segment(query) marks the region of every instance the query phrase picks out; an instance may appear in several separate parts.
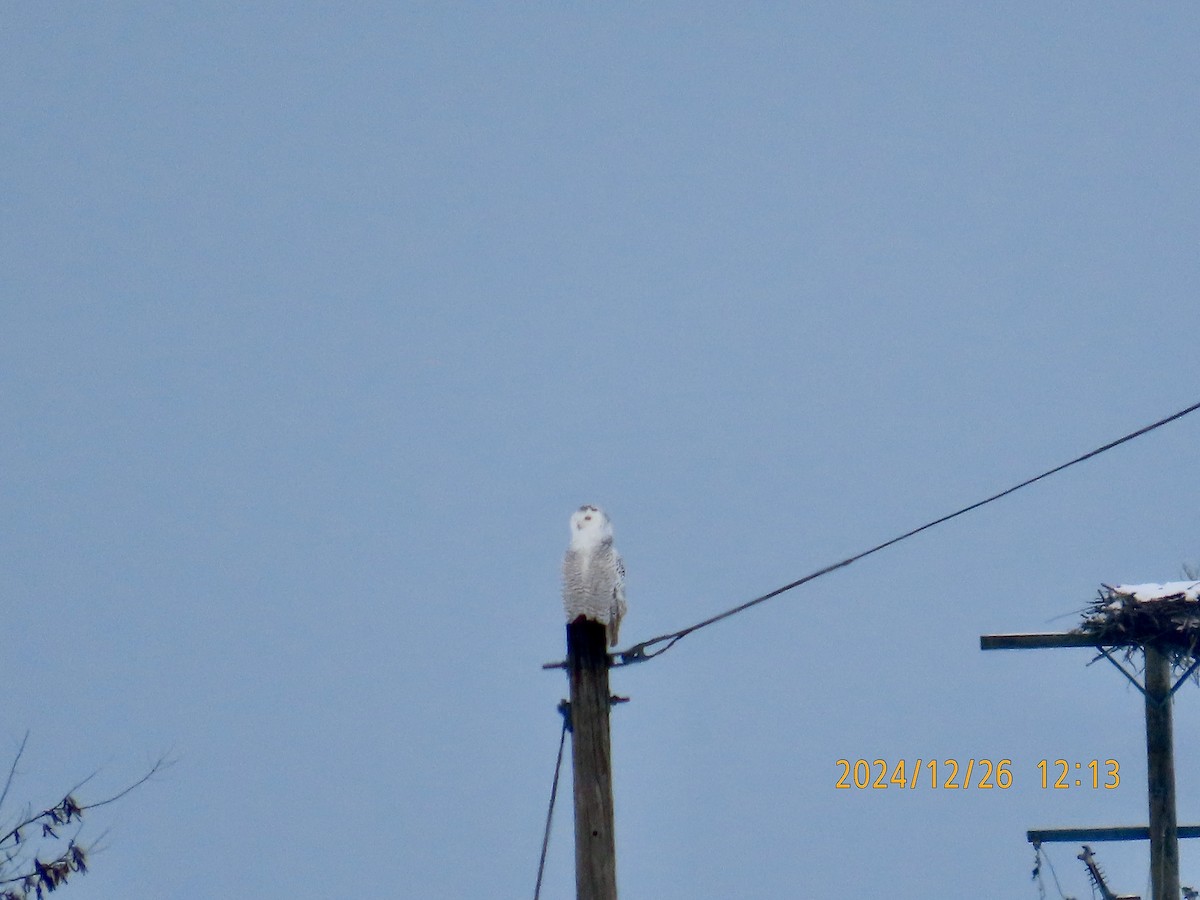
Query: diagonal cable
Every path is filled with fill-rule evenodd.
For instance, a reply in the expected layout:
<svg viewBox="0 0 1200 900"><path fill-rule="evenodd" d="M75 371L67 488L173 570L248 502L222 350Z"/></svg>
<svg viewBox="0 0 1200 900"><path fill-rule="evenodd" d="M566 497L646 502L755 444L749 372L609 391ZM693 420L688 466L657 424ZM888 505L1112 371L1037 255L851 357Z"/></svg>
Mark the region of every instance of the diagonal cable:
<svg viewBox="0 0 1200 900"><path fill-rule="evenodd" d="M553 814L558 787L566 735L569 728L567 714L560 706L560 712L563 712L563 722L551 792L549 801L535 888L534 900L539 900L540 896L549 841Z"/></svg>
<svg viewBox="0 0 1200 900"><path fill-rule="evenodd" d="M929 529L972 511L1159 428L1200 409L1200 401L1171 415L1107 443L1102 446L986 498L929 522L848 558L818 570L790 583L681 630L657 636L618 652L621 662L616 665L626 665L651 659L667 651L685 636L737 614L786 592L851 564ZM663 647L648 653L648 648L666 643Z"/></svg>

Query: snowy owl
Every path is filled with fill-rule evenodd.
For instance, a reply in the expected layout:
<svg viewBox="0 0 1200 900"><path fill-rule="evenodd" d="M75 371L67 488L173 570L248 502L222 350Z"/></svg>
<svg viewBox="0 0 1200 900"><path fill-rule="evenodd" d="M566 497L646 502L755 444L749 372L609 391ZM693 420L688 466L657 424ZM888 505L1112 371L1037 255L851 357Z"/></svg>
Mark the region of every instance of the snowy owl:
<svg viewBox="0 0 1200 900"><path fill-rule="evenodd" d="M568 624L581 615L606 625L610 647L617 644L619 627L626 610L623 561L613 545L613 529L608 516L596 506L585 505L572 514L570 522L571 540L563 562L563 598Z"/></svg>

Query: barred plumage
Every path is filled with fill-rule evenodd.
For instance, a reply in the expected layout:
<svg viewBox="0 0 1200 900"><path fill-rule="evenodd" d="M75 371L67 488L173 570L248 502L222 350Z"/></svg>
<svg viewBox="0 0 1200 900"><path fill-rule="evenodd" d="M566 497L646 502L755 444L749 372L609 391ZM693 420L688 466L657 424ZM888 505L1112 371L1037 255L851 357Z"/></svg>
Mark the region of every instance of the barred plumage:
<svg viewBox="0 0 1200 900"><path fill-rule="evenodd" d="M563 601L568 623L581 616L606 625L610 646L616 646L621 621L627 609L624 584L625 570L620 556L613 545L613 530L608 516L596 506L584 505L571 516L571 541L563 562Z"/></svg>

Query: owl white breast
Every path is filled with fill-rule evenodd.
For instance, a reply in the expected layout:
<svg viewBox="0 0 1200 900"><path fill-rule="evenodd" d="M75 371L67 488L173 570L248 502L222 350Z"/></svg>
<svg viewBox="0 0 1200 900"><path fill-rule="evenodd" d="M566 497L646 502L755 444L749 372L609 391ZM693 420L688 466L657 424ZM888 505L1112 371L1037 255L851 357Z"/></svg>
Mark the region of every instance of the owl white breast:
<svg viewBox="0 0 1200 900"><path fill-rule="evenodd" d="M571 540L563 562L563 601L568 623L581 616L606 625L610 647L616 645L621 620L626 611L623 563L613 544L613 531L610 518L596 506L585 505L572 514L570 522Z"/></svg>

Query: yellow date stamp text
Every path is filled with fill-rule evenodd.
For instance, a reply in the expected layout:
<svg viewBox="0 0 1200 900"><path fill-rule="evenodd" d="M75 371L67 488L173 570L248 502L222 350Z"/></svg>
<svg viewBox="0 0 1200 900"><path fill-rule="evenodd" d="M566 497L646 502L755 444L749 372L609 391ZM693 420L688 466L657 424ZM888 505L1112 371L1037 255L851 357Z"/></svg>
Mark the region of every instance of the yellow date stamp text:
<svg viewBox="0 0 1200 900"><path fill-rule="evenodd" d="M1007 789L1013 784L1012 759L969 759L961 762L955 759L917 759L913 761L901 759L892 764L883 759L860 760L837 759L835 764L840 774L835 783L836 789L882 789L895 788L916 790L918 786L930 789Z"/></svg>
<svg viewBox="0 0 1200 900"><path fill-rule="evenodd" d="M855 760L839 759L835 761L837 776L834 787L839 790L894 789L915 790L919 788L938 790L971 789L1010 789L1014 784L1013 761L1009 758L932 759L898 760L894 762L879 758L871 760L860 758ZM1115 789L1120 785L1120 763L1114 759L1073 762L1065 759L1042 759L1037 764L1040 788L1061 790L1070 788Z"/></svg>

